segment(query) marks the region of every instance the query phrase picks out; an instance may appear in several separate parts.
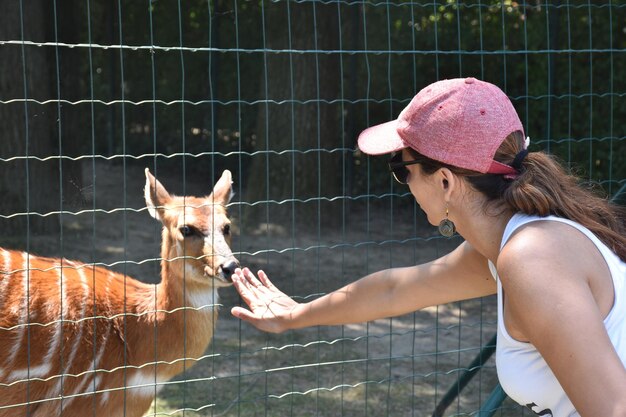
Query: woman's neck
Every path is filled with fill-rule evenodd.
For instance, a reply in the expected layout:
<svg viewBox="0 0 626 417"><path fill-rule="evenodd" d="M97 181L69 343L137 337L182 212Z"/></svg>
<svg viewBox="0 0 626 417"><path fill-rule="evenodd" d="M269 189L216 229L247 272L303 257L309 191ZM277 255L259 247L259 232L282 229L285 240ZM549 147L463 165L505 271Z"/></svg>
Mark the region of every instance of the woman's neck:
<svg viewBox="0 0 626 417"><path fill-rule="evenodd" d="M490 215L481 209L480 214L474 213L467 216L461 216L461 218L455 221L458 233L476 249L480 253L495 264L500 252L500 247L505 228L513 215L513 213L507 210L495 215Z"/></svg>

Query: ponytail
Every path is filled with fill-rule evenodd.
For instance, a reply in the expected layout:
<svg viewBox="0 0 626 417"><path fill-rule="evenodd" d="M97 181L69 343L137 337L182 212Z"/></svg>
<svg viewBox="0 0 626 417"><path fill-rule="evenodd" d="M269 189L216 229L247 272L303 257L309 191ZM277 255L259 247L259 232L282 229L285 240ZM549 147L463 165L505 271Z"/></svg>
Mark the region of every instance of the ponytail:
<svg viewBox="0 0 626 417"><path fill-rule="evenodd" d="M577 177L567 172L556 158L543 152L530 152L522 163L519 176L513 180L497 179L501 182L497 196L493 195L494 187L488 187L489 191L484 189L485 184L473 184L480 191L492 200L499 200L512 211L532 215L544 216L553 215L575 221L588 229L624 261L626 261L626 213L623 208L612 204L590 187L584 186ZM524 139L520 132L514 132L504 141L496 153L494 159L504 163L511 163L512 159L523 149ZM467 178L472 184L479 176ZM494 186L494 179L490 179L491 185Z"/></svg>
<svg viewBox="0 0 626 417"><path fill-rule="evenodd" d="M553 215L575 221L588 229L624 261L626 261L626 213L623 208L611 203L605 198L600 196L596 190L588 186L584 186L577 177L566 172L562 165L554 157L542 152L530 152L522 165L522 171L519 177L511 182L502 193L502 201L514 212L520 212L525 214L542 216Z"/></svg>

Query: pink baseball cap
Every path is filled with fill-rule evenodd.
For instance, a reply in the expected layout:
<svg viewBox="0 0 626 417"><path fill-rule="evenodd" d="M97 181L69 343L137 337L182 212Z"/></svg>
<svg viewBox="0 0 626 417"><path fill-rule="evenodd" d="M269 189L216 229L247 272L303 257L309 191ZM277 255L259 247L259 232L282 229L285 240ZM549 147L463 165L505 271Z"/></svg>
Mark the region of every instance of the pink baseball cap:
<svg viewBox="0 0 626 417"><path fill-rule="evenodd" d="M441 80L422 89L395 120L368 128L359 135L358 146L366 154L377 155L396 152L409 147L429 158L457 167L484 173L516 175L517 171L510 166L493 160L496 151L507 136L516 131L524 132L522 124L509 98L495 85L473 78Z"/></svg>

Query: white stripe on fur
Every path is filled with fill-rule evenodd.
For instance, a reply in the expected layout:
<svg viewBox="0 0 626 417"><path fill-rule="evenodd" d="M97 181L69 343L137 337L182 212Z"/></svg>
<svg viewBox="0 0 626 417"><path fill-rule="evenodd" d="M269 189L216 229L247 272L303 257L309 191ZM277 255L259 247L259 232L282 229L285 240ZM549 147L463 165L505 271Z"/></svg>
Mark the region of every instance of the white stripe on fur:
<svg viewBox="0 0 626 417"><path fill-rule="evenodd" d="M70 355L64 368L68 371L72 369L73 362L81 346L85 327L87 324L85 320L85 316L87 305L87 300L89 296L89 287L87 282L87 278L84 272L83 265L72 262L69 264L74 267L80 278L81 285L83 289L83 295L82 309L80 315L74 319L81 320L78 334L75 338L73 347Z"/></svg>
<svg viewBox="0 0 626 417"><path fill-rule="evenodd" d="M18 320L18 324L26 324L28 321L28 303L29 301L27 296L29 281L29 255L24 252L22 253L23 259L22 265L23 271L22 285L23 289L23 301L22 305L14 306L12 309L12 313L16 315L22 314L23 319ZM19 351L26 332L26 326L21 326L16 329L17 335L17 339L12 347L6 363L13 363Z"/></svg>
<svg viewBox="0 0 626 417"><path fill-rule="evenodd" d="M95 370L101 369L100 362L104 354L107 342L110 332L110 328L107 328L107 332L103 338L102 337L103 342L95 358L91 361L91 366L85 370L91 373L82 377L83 379L81 383L76 388L72 394L73 396L66 401L68 401L66 405L68 405L80 394L94 392L101 389L101 376Z"/></svg>

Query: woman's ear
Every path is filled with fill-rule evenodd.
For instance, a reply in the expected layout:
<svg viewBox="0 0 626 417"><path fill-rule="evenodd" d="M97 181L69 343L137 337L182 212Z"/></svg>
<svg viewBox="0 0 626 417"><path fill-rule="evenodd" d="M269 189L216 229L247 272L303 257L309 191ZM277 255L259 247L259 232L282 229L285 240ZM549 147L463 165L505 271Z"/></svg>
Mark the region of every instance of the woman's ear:
<svg viewBox="0 0 626 417"><path fill-rule="evenodd" d="M438 173L438 182L443 193L446 201L450 201L451 195L459 190L460 184L459 178L448 168L441 168Z"/></svg>

